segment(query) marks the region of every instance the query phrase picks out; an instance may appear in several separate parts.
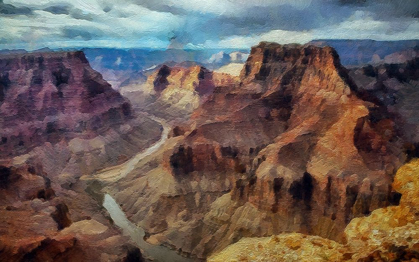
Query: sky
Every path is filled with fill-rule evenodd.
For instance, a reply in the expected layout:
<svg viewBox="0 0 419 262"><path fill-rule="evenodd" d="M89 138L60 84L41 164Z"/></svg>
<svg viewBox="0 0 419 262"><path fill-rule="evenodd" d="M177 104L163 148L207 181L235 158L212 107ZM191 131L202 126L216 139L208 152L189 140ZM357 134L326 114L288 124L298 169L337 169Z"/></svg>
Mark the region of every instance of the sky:
<svg viewBox="0 0 419 262"><path fill-rule="evenodd" d="M303 44L316 39L353 39L400 40L419 39L419 0L261 0L42 0L0 0L0 49L20 49L33 50L46 47L55 48L107 47L122 48L177 48L181 49L230 48L248 48L262 41L271 41L281 43L298 43Z"/></svg>

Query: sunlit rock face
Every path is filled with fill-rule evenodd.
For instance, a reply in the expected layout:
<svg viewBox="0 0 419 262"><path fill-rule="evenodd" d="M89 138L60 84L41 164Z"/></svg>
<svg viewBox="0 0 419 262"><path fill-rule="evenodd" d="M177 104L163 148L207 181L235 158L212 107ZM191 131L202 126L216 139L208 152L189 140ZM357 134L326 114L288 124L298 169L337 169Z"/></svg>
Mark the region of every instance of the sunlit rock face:
<svg viewBox="0 0 419 262"><path fill-rule="evenodd" d="M344 244L319 237L293 233L261 238L245 238L209 258L209 262L234 261L250 261L254 260L265 261L392 261L414 261L419 259L419 228L418 217L419 197L418 193L419 179L419 163L417 159L399 168L393 183L393 188L401 193L400 205L376 209L368 216L353 219L346 228L344 232L345 242Z"/></svg>
<svg viewBox="0 0 419 262"><path fill-rule="evenodd" d="M294 45L281 45L263 42L252 48L251 53L241 73L239 85L217 86L207 100L193 112L191 125L176 128L179 132L150 160L145 160L136 167L136 171L126 177L113 189L117 199L131 218L145 228L154 242L166 243L194 256L205 257L244 237L253 236L267 236L284 232L298 232L318 235L339 241L343 239L343 230L353 217L368 215L375 209L398 203L399 196L391 187L392 178L398 167L404 162L403 143L398 137L400 131L387 109L368 100L363 100L347 72L340 64L338 55L332 48ZM162 84L158 89L165 90ZM132 198L132 193L139 197Z"/></svg>
<svg viewBox="0 0 419 262"><path fill-rule="evenodd" d="M131 116L131 105L104 80L100 74L92 69L82 52L60 52L56 53L35 53L15 55L0 55L0 122L2 126L0 148L1 156L17 155L23 153L45 142L57 142L64 138L60 135L65 133L65 139L71 138L82 135L88 137L107 130L110 126L122 123Z"/></svg>
<svg viewBox="0 0 419 262"><path fill-rule="evenodd" d="M149 98L141 98L142 104L146 101L149 102L153 112L164 112L168 115L177 116L185 115L189 116L192 112L208 99L213 92L216 86L227 86L235 84L239 78L223 73L219 73L211 71L201 66L193 66L187 67L180 65L171 66L163 65L158 68L148 77L147 82L143 85L132 89L135 91L142 91L145 97L150 96Z"/></svg>
<svg viewBox="0 0 419 262"><path fill-rule="evenodd" d="M238 77L226 73L214 72L204 67L192 62L187 62L179 63L169 62L157 67L151 71L145 83L141 84L131 84L122 88L121 93L130 100L134 108L168 120L176 119L182 122L189 119L191 114L210 97L216 86L232 86L238 82Z"/></svg>

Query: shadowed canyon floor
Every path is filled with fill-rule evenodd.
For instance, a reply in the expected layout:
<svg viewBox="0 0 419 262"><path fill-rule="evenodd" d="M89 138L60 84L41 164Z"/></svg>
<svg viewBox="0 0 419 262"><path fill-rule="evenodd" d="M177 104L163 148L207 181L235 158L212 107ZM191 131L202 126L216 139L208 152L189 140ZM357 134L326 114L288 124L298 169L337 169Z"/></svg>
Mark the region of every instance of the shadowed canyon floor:
<svg viewBox="0 0 419 262"><path fill-rule="evenodd" d="M153 153L157 150L167 141L170 129L163 119L160 119L156 117L148 116L152 119L160 124L163 128L160 140L145 150L137 154L129 160L120 165L110 167L100 171L96 175L98 180L102 181L111 182L115 182L124 177L135 169L135 167L138 163L140 161L145 157Z"/></svg>

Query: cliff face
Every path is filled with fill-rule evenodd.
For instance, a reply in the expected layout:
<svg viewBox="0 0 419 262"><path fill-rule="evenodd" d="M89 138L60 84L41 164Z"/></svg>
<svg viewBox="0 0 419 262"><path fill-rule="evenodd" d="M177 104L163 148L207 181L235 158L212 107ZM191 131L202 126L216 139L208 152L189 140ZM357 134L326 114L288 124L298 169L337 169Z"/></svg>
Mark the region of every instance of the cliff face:
<svg viewBox="0 0 419 262"><path fill-rule="evenodd" d="M156 154L152 163L145 160L137 166L136 172L129 175L116 185L112 186L118 202L124 203L124 210L151 234L151 240L172 245L198 257L204 257L246 236L264 236L292 231L319 235L336 240L342 240L342 234L345 227L353 217L365 215L380 207L397 204L400 196L391 189L392 176L405 159L394 122L386 110L371 102L362 100L344 68L340 65L338 56L332 48L307 46L283 46L272 43L262 43L253 48L240 76L240 84L214 88L214 92L192 115L193 123L168 142L165 148ZM133 192L139 196L131 200Z"/></svg>
<svg viewBox="0 0 419 262"><path fill-rule="evenodd" d="M263 261L389 261L414 261L419 259L419 231L418 216L419 198L418 194L419 178L419 163L417 159L398 169L393 185L394 189L402 194L399 206L376 209L367 217L353 219L345 229L346 244L340 244L330 240L314 236L309 236L295 233L263 238L246 238L207 259L212 262L225 261L251 261L255 259Z"/></svg>
<svg viewBox="0 0 419 262"><path fill-rule="evenodd" d="M140 250L126 237L122 236L102 207L103 196L99 192L100 185L87 183L79 178L83 175L91 173L98 169L123 162L143 148L147 147L160 138L161 126L153 120L133 114L129 102L104 81L99 73L91 69L82 52L65 52L61 53L40 53L0 56L0 189L0 261L142 261Z"/></svg>
<svg viewBox="0 0 419 262"><path fill-rule="evenodd" d="M58 142L62 138L61 134L65 133L65 140L78 136L92 137L97 133L106 131L110 126L122 123L130 117L131 113L130 104L103 79L101 75L92 69L82 52L63 52L61 53L36 53L20 55L6 55L0 56L0 116L1 131L0 154L3 157L25 153L29 150L45 142Z"/></svg>
<svg viewBox="0 0 419 262"><path fill-rule="evenodd" d="M156 93L161 93L166 90L175 89L183 89L196 92L200 95L211 94L216 84L213 81L213 73L203 67L199 66L195 66L188 68L179 67L175 67L171 68L165 65L163 65L160 69L156 71L153 75L149 77L148 81L152 81L153 88Z"/></svg>

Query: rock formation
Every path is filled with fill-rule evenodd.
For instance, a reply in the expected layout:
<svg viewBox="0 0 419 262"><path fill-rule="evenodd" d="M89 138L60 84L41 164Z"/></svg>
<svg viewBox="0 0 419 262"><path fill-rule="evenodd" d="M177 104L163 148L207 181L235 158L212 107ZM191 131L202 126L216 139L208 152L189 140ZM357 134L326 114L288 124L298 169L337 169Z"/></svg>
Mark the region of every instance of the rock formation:
<svg viewBox="0 0 419 262"><path fill-rule="evenodd" d="M0 261L120 261L136 252L141 257L140 250L135 248L128 238L121 235L113 226L110 220L97 202L91 197L79 190L63 190L52 184L50 180L40 167L22 165L18 167L0 166L1 185L0 192Z"/></svg>
<svg viewBox="0 0 419 262"><path fill-rule="evenodd" d="M103 194L99 193L100 185L85 183L79 177L110 165L121 163L143 148L148 146L160 138L161 126L153 120L132 113L130 103L104 81L99 73L91 69L82 52L9 54L0 56L0 140L0 261L143 261L140 250L114 226L106 211L102 207Z"/></svg>
<svg viewBox="0 0 419 262"><path fill-rule="evenodd" d="M227 248L221 252L209 258L209 262L234 261L338 261L415 261L419 259L419 225L418 220L419 196L418 192L419 182L419 162L417 159L405 165L398 170L393 183L393 188L402 194L400 205L374 210L369 217L354 218L345 229L345 244L340 244L331 240L295 233L263 238L245 238Z"/></svg>
<svg viewBox="0 0 419 262"><path fill-rule="evenodd" d="M258 236L267 236L284 232L298 232L318 235L339 241L343 241L343 230L352 218L367 215L377 208L398 204L399 196L391 187L392 178L397 169L406 159L403 149L403 144L391 113L373 101L365 100L349 76L347 70L341 66L336 52L330 47L287 45L283 46L272 43L262 43L253 48L240 76L240 84L215 87L212 95L198 108L193 112L191 124L179 127L163 148L138 164L135 170L117 183L107 187L132 220L144 228L150 235L150 241L169 245L193 256L204 258L243 237ZM167 89L167 73L160 72L157 87L158 91Z"/></svg>
<svg viewBox="0 0 419 262"><path fill-rule="evenodd" d="M239 242L211 259L251 259L262 251L261 257L288 261L310 259L369 261L376 258L417 258L416 206L415 181L411 174L416 162L401 168L392 182L396 171L409 158L417 155L415 104L418 65L416 60L398 65L383 65L348 70L341 66L338 55L333 48L307 45L282 45L263 42L253 48L238 78L213 72L202 67L160 66L148 79L139 91L149 96L144 100L148 110L169 118L190 118L188 122L177 121L169 133L169 138L132 161L125 161L160 138L163 128L154 121L132 111L130 104L92 69L81 52L22 54L0 57L0 122L2 126L0 148L0 233L0 259L44 261L54 259L72 261L142 261L141 252L113 226L107 213L101 206L104 192L112 195L131 221L144 228L148 243L166 245L193 259L204 259L232 244ZM104 167L106 175L91 175ZM407 235L404 240L398 237L394 235ZM250 237L266 237L256 241ZM243 255L243 247L251 251ZM105 168L117 164L116 168Z"/></svg>
<svg viewBox="0 0 419 262"><path fill-rule="evenodd" d="M82 52L69 52L67 53L36 53L20 55L1 55L0 60L0 122L2 127L1 134L0 153L2 157L25 153L29 150L45 142L58 142L62 138L59 133L65 133L67 139L82 135L88 137L99 132L106 131L111 125L120 124L131 116L131 105L103 79L99 73L90 68L89 64Z"/></svg>
<svg viewBox="0 0 419 262"><path fill-rule="evenodd" d="M147 111L164 116L163 112L169 115L178 117L185 115L187 116L202 104L212 93L216 86L223 86L235 84L237 78L227 74L213 72L201 66L196 65L189 67L185 67L181 65L177 65L171 66L163 65L155 70L148 78L144 85L127 87L123 88L123 93L136 105Z"/></svg>

